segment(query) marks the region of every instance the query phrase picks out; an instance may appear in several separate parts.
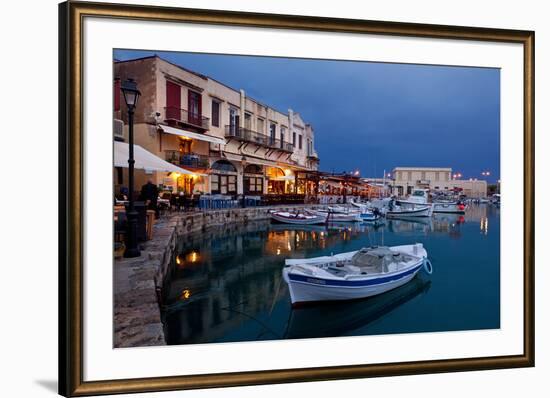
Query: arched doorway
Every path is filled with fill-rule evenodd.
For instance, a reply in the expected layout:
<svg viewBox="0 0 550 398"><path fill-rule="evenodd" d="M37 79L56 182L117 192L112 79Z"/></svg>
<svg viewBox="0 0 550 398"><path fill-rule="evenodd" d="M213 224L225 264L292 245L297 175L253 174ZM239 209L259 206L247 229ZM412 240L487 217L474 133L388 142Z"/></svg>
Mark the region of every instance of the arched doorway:
<svg viewBox="0 0 550 398"><path fill-rule="evenodd" d="M226 160L218 160L212 164L210 176L210 189L212 194L235 195L237 194L237 171L234 165L230 162Z"/></svg>
<svg viewBox="0 0 550 398"><path fill-rule="evenodd" d="M292 193L294 188L294 177L290 169L286 174L284 170L278 167L268 167L266 171L266 176L268 180L268 194L279 194Z"/></svg>

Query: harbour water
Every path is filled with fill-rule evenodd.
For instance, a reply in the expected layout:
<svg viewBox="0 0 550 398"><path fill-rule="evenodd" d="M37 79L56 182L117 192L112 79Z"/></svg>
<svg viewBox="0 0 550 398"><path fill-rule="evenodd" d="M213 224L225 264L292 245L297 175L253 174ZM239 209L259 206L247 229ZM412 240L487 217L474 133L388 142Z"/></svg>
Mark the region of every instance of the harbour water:
<svg viewBox="0 0 550 398"><path fill-rule="evenodd" d="M380 334L492 329L500 327L500 226L499 209L491 205L471 205L465 215L437 214L430 219L406 220L384 220L381 225L356 224L304 227L271 223L267 221L225 226L182 238L162 292L162 314L167 344L181 344L368 335ZM361 249L366 246L410 244L417 242L424 243L434 268L432 276L421 272L408 284L384 294L358 301L317 304L292 309L288 290L281 273L286 258L311 257Z"/></svg>

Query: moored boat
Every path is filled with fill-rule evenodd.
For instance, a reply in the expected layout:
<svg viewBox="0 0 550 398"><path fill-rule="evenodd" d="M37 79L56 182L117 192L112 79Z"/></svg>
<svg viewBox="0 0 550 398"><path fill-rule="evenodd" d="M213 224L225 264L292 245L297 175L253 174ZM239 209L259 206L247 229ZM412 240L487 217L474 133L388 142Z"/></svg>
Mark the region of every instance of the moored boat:
<svg viewBox="0 0 550 398"><path fill-rule="evenodd" d="M281 211L270 212L272 220L283 223L291 224L308 225L322 224L327 222L327 216L313 213L305 212L294 212L296 213Z"/></svg>
<svg viewBox="0 0 550 398"><path fill-rule="evenodd" d="M371 222L376 221L380 219L380 215L378 211L369 211L367 210L360 213L360 217L363 222Z"/></svg>
<svg viewBox="0 0 550 398"><path fill-rule="evenodd" d="M433 207L431 204L427 205L398 205L394 204L385 210L384 214L387 218L400 217L431 217L433 213Z"/></svg>
<svg viewBox="0 0 550 398"><path fill-rule="evenodd" d="M325 217L328 222L332 221L335 222L362 222L361 214L358 212L346 212L348 213L335 212L328 210L316 210L312 212Z"/></svg>
<svg viewBox="0 0 550 398"><path fill-rule="evenodd" d="M427 253L422 244L417 244L387 247L374 247L366 248L356 251L307 259L287 259L283 271L283 276L289 287L292 304L315 301L329 301L365 298L383 293L403 285L408 282L423 268L430 274L433 268L427 257Z"/></svg>
<svg viewBox="0 0 550 398"><path fill-rule="evenodd" d="M466 209L465 205L459 202L445 201L439 201L433 203L434 209L433 208L434 213L446 213L465 214Z"/></svg>

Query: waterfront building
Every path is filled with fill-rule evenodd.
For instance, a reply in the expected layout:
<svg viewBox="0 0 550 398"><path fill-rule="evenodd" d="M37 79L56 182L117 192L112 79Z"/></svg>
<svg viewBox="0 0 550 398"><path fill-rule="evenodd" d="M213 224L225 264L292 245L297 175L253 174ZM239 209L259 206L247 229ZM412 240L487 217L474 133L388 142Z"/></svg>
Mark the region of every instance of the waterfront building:
<svg viewBox="0 0 550 398"><path fill-rule="evenodd" d="M315 149L313 127L302 119L299 113L290 109L285 113L249 97L243 89L237 90L209 77L171 63L157 56L152 56L126 61L114 61L114 100L115 140L127 141L126 112L121 103L120 83L129 77L135 79L142 94L136 110L134 127L135 143L157 156L193 173L189 175L143 170L136 171L136 188L150 179L164 190L187 194L209 194L244 195L286 194L305 195L308 184L300 180L299 172L314 172L318 169L319 159ZM115 191L126 183L125 170L115 168Z"/></svg>
<svg viewBox="0 0 550 398"><path fill-rule="evenodd" d="M429 189L433 191L452 191L459 192L469 197L479 198L487 196L487 182L484 180L473 179L463 180L453 178L452 168L443 167L395 167L391 176L392 194L399 196L405 196L411 193L413 189L418 188Z"/></svg>

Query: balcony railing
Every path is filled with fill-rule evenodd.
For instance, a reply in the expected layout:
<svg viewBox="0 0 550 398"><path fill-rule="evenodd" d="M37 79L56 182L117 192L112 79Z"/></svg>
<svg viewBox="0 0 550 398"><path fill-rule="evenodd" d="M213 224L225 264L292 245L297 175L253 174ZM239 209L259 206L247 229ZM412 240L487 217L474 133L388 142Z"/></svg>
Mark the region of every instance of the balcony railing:
<svg viewBox="0 0 550 398"><path fill-rule="evenodd" d="M179 151L175 150L165 150L166 155L165 159L169 162L178 166L190 168L208 168L209 164L208 157L204 155L201 155L193 153L183 153Z"/></svg>
<svg viewBox="0 0 550 398"><path fill-rule="evenodd" d="M263 134L245 128L232 125L225 125L225 138L234 138L239 140L243 142L247 142L274 149L278 149L282 151L289 152L294 152L294 147L291 143L279 140Z"/></svg>
<svg viewBox="0 0 550 398"><path fill-rule="evenodd" d="M165 119L167 122L174 121L179 123L196 127L206 130L210 129L209 128L209 118L204 117L199 114L189 112L186 110L174 107L165 107Z"/></svg>

